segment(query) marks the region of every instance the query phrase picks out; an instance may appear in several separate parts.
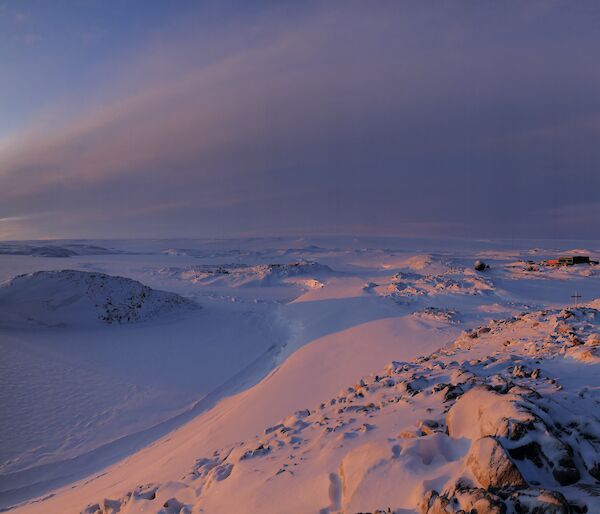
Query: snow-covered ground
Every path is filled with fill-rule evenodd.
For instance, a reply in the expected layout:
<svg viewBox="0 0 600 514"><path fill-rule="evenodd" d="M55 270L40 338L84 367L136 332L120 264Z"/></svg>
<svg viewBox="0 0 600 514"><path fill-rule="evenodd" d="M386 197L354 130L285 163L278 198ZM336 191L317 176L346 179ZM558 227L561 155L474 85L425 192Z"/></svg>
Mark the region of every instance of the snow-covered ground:
<svg viewBox="0 0 600 514"><path fill-rule="evenodd" d="M533 512L534 505L548 512L600 512L600 301L600 266L544 267L537 262L566 253L584 253L598 260L599 242L542 242L437 241L380 238L19 242L0 244L0 399L0 506L18 512L158 513L213 512L261 513L450 512L475 508L485 512ZM480 273L472 268L477 258L491 266Z"/></svg>

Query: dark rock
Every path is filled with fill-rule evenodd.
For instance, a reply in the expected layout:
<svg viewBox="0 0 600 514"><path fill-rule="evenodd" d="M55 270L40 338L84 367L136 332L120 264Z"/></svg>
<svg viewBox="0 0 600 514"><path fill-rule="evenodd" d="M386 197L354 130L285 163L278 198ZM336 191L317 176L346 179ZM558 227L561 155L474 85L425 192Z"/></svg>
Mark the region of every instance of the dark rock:
<svg viewBox="0 0 600 514"><path fill-rule="evenodd" d="M483 261L479 260L477 260L474 264L474 269L477 271L484 271L489 268Z"/></svg>
<svg viewBox="0 0 600 514"><path fill-rule="evenodd" d="M538 443L533 441L522 446L510 449L508 451L510 455L513 459L519 460L523 460L527 459L534 463L535 467L542 468L544 464L543 457L542 459L543 454L540 447Z"/></svg>
<svg viewBox="0 0 600 514"><path fill-rule="evenodd" d="M447 390L444 394L444 402L447 402L455 399L462 395L464 393L464 389L459 385L453 385L451 384L447 386Z"/></svg>

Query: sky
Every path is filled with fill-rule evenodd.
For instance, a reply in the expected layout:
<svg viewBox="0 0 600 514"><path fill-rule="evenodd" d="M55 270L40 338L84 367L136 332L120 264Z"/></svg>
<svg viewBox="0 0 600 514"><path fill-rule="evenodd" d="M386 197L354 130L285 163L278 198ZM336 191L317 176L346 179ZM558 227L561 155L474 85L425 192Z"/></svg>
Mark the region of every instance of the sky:
<svg viewBox="0 0 600 514"><path fill-rule="evenodd" d="M599 2L550 0L480 2L352 1L278 1L58 0L54 1L0 0L0 239L175 237L218 237L345 234L368 235L600 239L600 6Z"/></svg>

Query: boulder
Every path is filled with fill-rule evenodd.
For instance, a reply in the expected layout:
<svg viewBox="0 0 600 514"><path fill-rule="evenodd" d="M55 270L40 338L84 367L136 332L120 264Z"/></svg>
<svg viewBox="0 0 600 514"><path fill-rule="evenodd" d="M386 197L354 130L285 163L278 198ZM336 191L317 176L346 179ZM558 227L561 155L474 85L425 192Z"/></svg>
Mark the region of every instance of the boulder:
<svg viewBox="0 0 600 514"><path fill-rule="evenodd" d="M474 269L477 271L485 271L488 267L483 261L479 260L476 260L474 264Z"/></svg>
<svg viewBox="0 0 600 514"><path fill-rule="evenodd" d="M466 460L467 465L479 483L485 488L505 488L509 487L518 488L525 488L527 484L521 473L500 443L495 438L487 436L479 439L473 442Z"/></svg>

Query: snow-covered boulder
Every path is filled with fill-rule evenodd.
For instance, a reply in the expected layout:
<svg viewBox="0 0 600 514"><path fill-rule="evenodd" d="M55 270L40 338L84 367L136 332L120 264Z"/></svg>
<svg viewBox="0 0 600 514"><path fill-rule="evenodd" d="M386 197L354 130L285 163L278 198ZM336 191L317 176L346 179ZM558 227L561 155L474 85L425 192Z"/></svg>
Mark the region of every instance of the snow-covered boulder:
<svg viewBox="0 0 600 514"><path fill-rule="evenodd" d="M446 419L450 437L466 437L474 440L487 436L499 436L514 438L524 426L535 421L535 416L519 404L520 396L509 394L500 394L481 385L472 389L458 399L448 413Z"/></svg>
<svg viewBox="0 0 600 514"><path fill-rule="evenodd" d="M133 279L100 273L71 270L41 271L18 276L0 285L0 324L12 326L36 325L47 326L80 325L103 323L128 323L149 320L168 313L196 308L196 303L177 294L152 289Z"/></svg>

